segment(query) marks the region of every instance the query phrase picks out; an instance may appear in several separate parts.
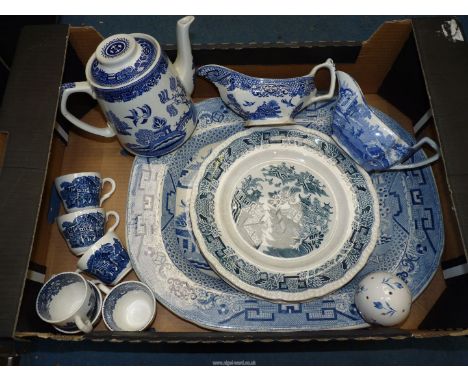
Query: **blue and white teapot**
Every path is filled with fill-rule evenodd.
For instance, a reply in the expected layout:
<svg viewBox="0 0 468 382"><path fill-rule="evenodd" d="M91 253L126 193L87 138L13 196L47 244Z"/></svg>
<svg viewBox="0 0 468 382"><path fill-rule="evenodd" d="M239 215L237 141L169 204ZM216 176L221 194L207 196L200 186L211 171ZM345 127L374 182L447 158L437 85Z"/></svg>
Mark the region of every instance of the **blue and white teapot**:
<svg viewBox="0 0 468 382"><path fill-rule="evenodd" d="M139 33L114 35L101 42L86 65L86 75L87 81L62 84L61 111L65 118L78 127L90 133L105 137L117 136L123 147L132 154L149 157L158 157L174 150L184 143L191 135L196 125L196 117L194 107L190 97L194 87L194 77L193 60L189 37L189 28L194 19L192 15L179 20L177 24L177 36L178 52L176 60L173 65L162 50L159 44L153 37ZM79 92L87 93L97 100L107 119L108 126L104 128L95 127L78 119L67 110L67 100L70 95Z"/></svg>

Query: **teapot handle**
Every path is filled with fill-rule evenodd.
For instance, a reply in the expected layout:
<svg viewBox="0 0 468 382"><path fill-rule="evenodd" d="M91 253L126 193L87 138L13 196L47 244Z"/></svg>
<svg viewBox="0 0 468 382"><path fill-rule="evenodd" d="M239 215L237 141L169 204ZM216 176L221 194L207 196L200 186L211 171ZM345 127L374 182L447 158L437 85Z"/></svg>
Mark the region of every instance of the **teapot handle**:
<svg viewBox="0 0 468 382"><path fill-rule="evenodd" d="M92 98L97 99L90 85L85 81L83 82L75 82L63 84L61 88L62 91L60 108L63 115L66 119L79 128L92 134L109 138L116 135L112 128L109 126L102 128L96 127L82 121L77 118L70 113L67 108L67 101L69 96L74 93L84 93L89 94Z"/></svg>
<svg viewBox="0 0 468 382"><path fill-rule="evenodd" d="M330 72L330 84L329 93L315 97L312 97L308 100L307 100L303 106L303 108L313 103L318 101L327 100L331 99L334 95L336 83L335 66L333 60L329 58L323 63L314 67L309 75L315 78L315 74L322 68L327 68Z"/></svg>
<svg viewBox="0 0 468 382"><path fill-rule="evenodd" d="M437 152L431 157L416 163L406 164L401 164L392 166L389 170L408 170L416 168L425 166L434 162L439 159L440 155L440 151L438 146L431 138L425 137L417 142L412 148L413 154L421 148L425 144L429 145L433 149Z"/></svg>

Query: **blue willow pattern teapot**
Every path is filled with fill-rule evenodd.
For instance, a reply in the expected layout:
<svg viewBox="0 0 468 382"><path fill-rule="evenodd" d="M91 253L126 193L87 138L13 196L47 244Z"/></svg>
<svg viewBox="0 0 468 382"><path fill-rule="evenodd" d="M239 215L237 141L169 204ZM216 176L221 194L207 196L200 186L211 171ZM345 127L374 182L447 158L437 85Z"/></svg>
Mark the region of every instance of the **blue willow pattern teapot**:
<svg viewBox="0 0 468 382"><path fill-rule="evenodd" d="M191 15L179 20L177 24L177 35L178 55L173 65L153 37L139 33L114 35L102 41L86 65L86 81L62 84L61 111L65 118L78 127L90 133L105 137L117 136L123 147L132 154L149 157L158 157L176 149L190 137L196 125L196 117L193 104L190 97L194 87L194 77L193 60L189 37L189 28L194 19ZM79 92L87 93L97 100L107 119L108 127L99 128L79 120L67 110L67 100L70 95Z"/></svg>

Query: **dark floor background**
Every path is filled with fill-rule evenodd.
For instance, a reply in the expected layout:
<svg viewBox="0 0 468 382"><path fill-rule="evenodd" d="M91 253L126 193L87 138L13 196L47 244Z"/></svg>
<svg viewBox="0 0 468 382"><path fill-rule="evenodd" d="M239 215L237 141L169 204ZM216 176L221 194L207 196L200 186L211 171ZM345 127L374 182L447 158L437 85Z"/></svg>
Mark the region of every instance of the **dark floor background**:
<svg viewBox="0 0 468 382"><path fill-rule="evenodd" d="M169 345L75 342L67 343L42 340L26 343L19 347L20 356L17 361L21 365L211 365L213 361L252 362L260 365L468 365L468 337L420 340L416 339L376 341L335 341L326 343L320 342L289 344L229 344L190 345L178 344ZM409 16L198 16L190 31L193 44L219 43L284 42L366 40L384 21L405 18ZM0 24L0 47L4 55L0 61L0 69L7 74L9 63L14 51L14 46L11 42L24 24L60 22L76 26L87 25L95 27L104 37L121 32L140 32L152 35L163 45L175 43L175 24L180 16L53 16L49 17L26 17L2 19ZM468 16L458 16L465 30L468 30Z"/></svg>

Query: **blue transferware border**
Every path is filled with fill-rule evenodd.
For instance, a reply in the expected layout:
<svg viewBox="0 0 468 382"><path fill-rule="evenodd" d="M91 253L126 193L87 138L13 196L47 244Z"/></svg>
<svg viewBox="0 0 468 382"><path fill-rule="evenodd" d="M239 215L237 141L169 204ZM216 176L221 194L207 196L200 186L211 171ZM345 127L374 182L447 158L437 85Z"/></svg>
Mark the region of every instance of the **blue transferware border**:
<svg viewBox="0 0 468 382"><path fill-rule="evenodd" d="M115 73L110 73L102 68L98 60L95 58L91 66L91 73L93 81L98 85L101 86L113 87L122 85L131 81L143 73L153 64L157 54L157 49L149 40L142 38L135 38L136 42L141 46L141 54L132 66L129 66ZM105 56L114 57L125 52L128 48L129 41L120 37L118 41L114 40L110 41L107 45L103 47L101 53ZM107 49L119 43L121 41L125 40L126 44L125 48L112 56L107 53Z"/></svg>
<svg viewBox="0 0 468 382"><path fill-rule="evenodd" d="M177 315L200 326L216 330L233 331L276 331L349 329L369 326L361 318L354 304L354 292L358 282L368 273L379 270L394 272L406 282L415 298L423 291L437 270L444 242L443 223L436 185L430 168L373 174L372 179L378 194L382 225L377 245L366 266L348 285L333 293L306 303L290 304L276 304L247 296L234 290L223 281L197 269L181 254L174 228L174 195L179 176L190 160L202 147L224 139L244 129L239 117L230 112L224 113L225 106L220 99L211 99L196 105L199 122L196 133L177 152L158 159L135 158L130 179L127 213L127 243L134 268L140 279L152 288L158 300ZM297 123L326 132L330 131L332 102L309 106L297 116ZM414 141L396 122L374 109L377 114L398 133ZM410 161L423 159L425 154L418 152ZM222 115L221 122L215 121Z"/></svg>

